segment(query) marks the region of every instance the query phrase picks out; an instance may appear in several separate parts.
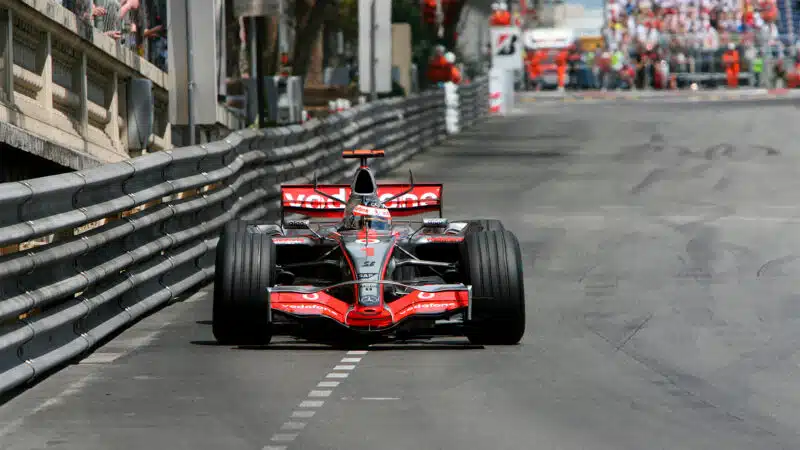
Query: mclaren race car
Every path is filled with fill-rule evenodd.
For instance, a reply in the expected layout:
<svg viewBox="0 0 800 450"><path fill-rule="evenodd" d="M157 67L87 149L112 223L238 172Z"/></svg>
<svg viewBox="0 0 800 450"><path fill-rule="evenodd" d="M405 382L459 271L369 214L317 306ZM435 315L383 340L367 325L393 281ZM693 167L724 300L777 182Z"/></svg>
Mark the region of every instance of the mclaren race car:
<svg viewBox="0 0 800 450"><path fill-rule="evenodd" d="M516 345L525 331L525 300L520 246L516 237L497 220L450 221L442 216L442 184L415 184L411 172L409 184L377 184L367 159L384 156L381 150L346 150L342 157L362 160L350 185L297 185L281 185L282 210L280 224L238 220L227 223L218 241L213 306L213 333L218 342L231 345L266 345L276 335L288 335L303 339L332 342L349 337L371 342L416 340L438 336L465 336L474 344ZM438 217L409 219L427 213L438 213ZM286 220L286 214L299 215L303 220Z"/></svg>

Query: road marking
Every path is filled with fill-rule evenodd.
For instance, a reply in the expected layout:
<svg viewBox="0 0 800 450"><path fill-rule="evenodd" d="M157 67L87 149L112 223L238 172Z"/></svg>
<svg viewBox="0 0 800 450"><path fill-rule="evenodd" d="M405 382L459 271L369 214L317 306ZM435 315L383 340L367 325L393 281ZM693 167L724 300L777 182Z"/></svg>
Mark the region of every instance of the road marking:
<svg viewBox="0 0 800 450"><path fill-rule="evenodd" d="M274 441L283 442L292 441L296 439L298 437L299 433L287 433L283 434L274 434L271 440Z"/></svg>
<svg viewBox="0 0 800 450"><path fill-rule="evenodd" d="M120 357L124 355L124 352L97 352L91 354L79 362L79 364L106 364L114 361Z"/></svg>
<svg viewBox="0 0 800 450"><path fill-rule="evenodd" d="M324 405L324 401L318 400L306 400L302 402L301 402L299 406L299 407L304 408L318 408Z"/></svg>
<svg viewBox="0 0 800 450"><path fill-rule="evenodd" d="M332 390L313 390L309 393L308 397L328 397L332 394Z"/></svg>
<svg viewBox="0 0 800 450"><path fill-rule="evenodd" d="M67 398L81 393L96 377L96 373L90 373L74 382L59 394L44 401L28 413L12 421L0 430L0 438L8 435L14 432L21 427L26 419L55 406L62 404Z"/></svg>
<svg viewBox="0 0 800 450"><path fill-rule="evenodd" d="M362 397L361 400L374 401L389 401L400 400L400 398L396 397Z"/></svg>
<svg viewBox="0 0 800 450"><path fill-rule="evenodd" d="M204 300L212 294L212 290L204 290L206 289L198 291L181 302L186 303L192 303L202 301Z"/></svg>
<svg viewBox="0 0 800 450"><path fill-rule="evenodd" d="M132 328L126 331L115 340L94 350L112 349L116 351L94 351L81 361L77 365L85 364L87 365L109 363L150 343L154 340L172 323L169 319L178 316L186 310L174 307L164 313L151 316L144 319ZM70 397L80 394L98 377L98 373L92 372L70 384L61 392L43 401L27 413L6 424L0 430L0 439L17 431L27 419L53 407L60 405ZM149 332L141 333L146 327L150 327ZM132 338L126 336L133 334Z"/></svg>
<svg viewBox="0 0 800 450"><path fill-rule="evenodd" d="M333 393L333 389L340 385L342 381L331 381L330 379L342 380L348 378L350 372L356 368L356 364L362 361L363 357L369 351L361 350L347 351L348 356L341 359L338 363L352 363L350 364L337 364L332 371L326 374L324 380L317 382L316 388L329 388L327 389L316 389L309 391L306 399L302 400L291 414L291 420L285 422L280 426L280 431L299 431L295 433L280 433L272 434L271 442L293 442L308 425L308 420L315 416L316 410L325 404L325 400L319 398L329 398ZM287 445L281 446L267 445L261 450L289 450ZM375 397L363 399L384 400L399 400L399 398L385 398Z"/></svg>

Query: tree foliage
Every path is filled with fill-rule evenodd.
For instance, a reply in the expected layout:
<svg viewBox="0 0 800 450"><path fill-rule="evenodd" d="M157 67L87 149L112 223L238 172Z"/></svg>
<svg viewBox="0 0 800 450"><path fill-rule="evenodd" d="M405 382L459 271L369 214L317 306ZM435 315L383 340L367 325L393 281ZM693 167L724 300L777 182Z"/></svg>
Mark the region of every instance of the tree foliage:
<svg viewBox="0 0 800 450"><path fill-rule="evenodd" d="M321 33L326 15L334 13L336 5L335 0L293 0L294 6L295 36L293 48L292 61L293 74L306 78L314 45L322 38Z"/></svg>
<svg viewBox="0 0 800 450"><path fill-rule="evenodd" d="M294 24L294 40L290 57L293 73L306 79L314 47L321 38L322 25L333 23L337 31L342 31L345 42L358 43L358 0L287 0L287 9L292 15L290 22ZM407 23L411 26L412 38L412 58L422 74L432 51L436 45L444 45L449 49L455 49L454 35L457 28L458 18L467 0L455 0L452 6L456 20L446 27L443 39L437 37L435 27L423 22L420 0L392 0L392 23ZM249 73L249 48L244 54L240 54L239 29L239 20L232 16L233 0L226 0L226 9L228 73L234 77L240 72ZM278 69L279 50L277 42L276 18L267 18L266 29L260 31L266 34L266 44L262 56L266 74L274 74Z"/></svg>

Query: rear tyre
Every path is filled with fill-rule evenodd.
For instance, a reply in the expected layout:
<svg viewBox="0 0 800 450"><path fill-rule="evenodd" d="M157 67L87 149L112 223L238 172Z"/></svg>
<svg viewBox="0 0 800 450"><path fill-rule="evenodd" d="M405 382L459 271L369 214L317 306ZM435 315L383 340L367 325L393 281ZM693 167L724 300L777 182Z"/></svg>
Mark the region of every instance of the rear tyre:
<svg viewBox="0 0 800 450"><path fill-rule="evenodd" d="M473 304L472 309L472 319L467 325L466 335L472 343L482 345L513 345L519 343L524 334L526 325L522 262L520 246L516 237L511 231L482 231L468 234L465 238L461 252L461 266L465 284L472 285Z"/></svg>
<svg viewBox="0 0 800 450"><path fill-rule="evenodd" d="M505 227L501 221L497 219L476 219L476 220L469 221L475 231L504 231Z"/></svg>
<svg viewBox="0 0 800 450"><path fill-rule="evenodd" d="M272 286L276 277L275 256L275 246L270 235L256 233L249 233L245 230L231 232L227 230L221 234L216 253L216 264L213 305L213 334L218 342L225 345L267 345L271 339L270 309L267 299L267 288Z"/></svg>
<svg viewBox="0 0 800 450"><path fill-rule="evenodd" d="M247 227L249 223L254 222L252 221L236 218L235 218L225 224L223 231L223 234L244 233L247 231Z"/></svg>

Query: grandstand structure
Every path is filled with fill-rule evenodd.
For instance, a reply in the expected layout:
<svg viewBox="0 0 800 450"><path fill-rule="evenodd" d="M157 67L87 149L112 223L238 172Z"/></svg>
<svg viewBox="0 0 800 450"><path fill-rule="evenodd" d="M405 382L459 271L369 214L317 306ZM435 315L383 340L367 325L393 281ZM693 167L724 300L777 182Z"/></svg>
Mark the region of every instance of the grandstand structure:
<svg viewBox="0 0 800 450"><path fill-rule="evenodd" d="M780 13L777 25L779 34L782 36L787 37L790 42L788 43L793 43L796 30L800 27L800 14L798 14L800 3L796 0L777 0L778 8Z"/></svg>

